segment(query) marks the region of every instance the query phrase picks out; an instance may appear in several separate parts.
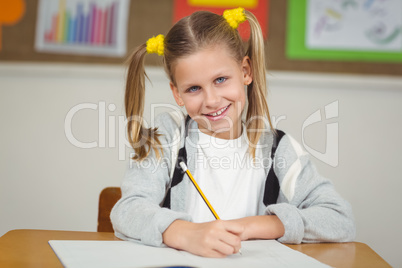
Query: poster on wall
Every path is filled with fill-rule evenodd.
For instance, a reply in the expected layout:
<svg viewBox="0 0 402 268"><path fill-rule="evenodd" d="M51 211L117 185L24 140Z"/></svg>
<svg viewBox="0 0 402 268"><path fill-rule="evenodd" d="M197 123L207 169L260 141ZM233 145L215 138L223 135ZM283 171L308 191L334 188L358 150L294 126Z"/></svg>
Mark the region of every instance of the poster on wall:
<svg viewBox="0 0 402 268"><path fill-rule="evenodd" d="M388 62L402 62L402 1L398 0L289 0L288 5L287 57L294 59L350 60Z"/></svg>
<svg viewBox="0 0 402 268"><path fill-rule="evenodd" d="M233 8L242 7L251 12L255 15L259 22L265 39L268 33L268 28L269 0L174 0L174 23L186 16L191 15L194 11L204 10L212 12L217 14L222 15L224 10ZM243 23L239 25L238 30L243 39L247 40L249 36L249 28L247 23Z"/></svg>
<svg viewBox="0 0 402 268"><path fill-rule="evenodd" d="M35 42L35 49L40 52L68 54L79 54L103 56L114 57L123 57L126 53L126 46L128 15L130 0L124 0L39 0Z"/></svg>
<svg viewBox="0 0 402 268"><path fill-rule="evenodd" d="M0 7L1 5L0 12L0 52L2 49L2 27L4 26L8 26L16 24L22 19L25 14L26 9L26 5L24 0L20 0L6 1L2 0L4 1L0 1Z"/></svg>

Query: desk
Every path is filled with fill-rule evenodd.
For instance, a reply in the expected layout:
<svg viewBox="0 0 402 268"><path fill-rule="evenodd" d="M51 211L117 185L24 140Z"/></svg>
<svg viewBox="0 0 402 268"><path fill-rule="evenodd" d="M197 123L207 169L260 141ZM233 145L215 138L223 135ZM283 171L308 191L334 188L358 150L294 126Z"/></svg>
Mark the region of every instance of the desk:
<svg viewBox="0 0 402 268"><path fill-rule="evenodd" d="M113 233L91 232L59 231L37 230L13 230L0 237L0 267L63 267L47 242L50 240L119 240ZM392 267L369 247L362 243L354 242L352 243L332 243L314 244L286 245L291 248L301 252L329 265L336 267Z"/></svg>

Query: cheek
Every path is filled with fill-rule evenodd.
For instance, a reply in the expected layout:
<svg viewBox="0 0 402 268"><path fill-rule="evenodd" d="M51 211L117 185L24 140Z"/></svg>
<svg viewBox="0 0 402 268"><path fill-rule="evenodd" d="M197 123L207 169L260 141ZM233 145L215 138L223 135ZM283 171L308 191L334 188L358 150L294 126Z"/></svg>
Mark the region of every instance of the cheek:
<svg viewBox="0 0 402 268"><path fill-rule="evenodd" d="M183 96L182 101L183 99L184 105L185 107L187 112L190 116L194 115L200 111L202 104L202 100L200 97L194 96Z"/></svg>
<svg viewBox="0 0 402 268"><path fill-rule="evenodd" d="M242 87L239 91L238 89L236 96L234 96L234 99L237 103L237 109L239 114L241 114L243 111L245 107L246 101L247 98L245 89Z"/></svg>
<svg viewBox="0 0 402 268"><path fill-rule="evenodd" d="M246 101L246 89L245 91L244 87L240 86L237 90L231 92L231 97L233 101L240 102L242 106L244 106Z"/></svg>

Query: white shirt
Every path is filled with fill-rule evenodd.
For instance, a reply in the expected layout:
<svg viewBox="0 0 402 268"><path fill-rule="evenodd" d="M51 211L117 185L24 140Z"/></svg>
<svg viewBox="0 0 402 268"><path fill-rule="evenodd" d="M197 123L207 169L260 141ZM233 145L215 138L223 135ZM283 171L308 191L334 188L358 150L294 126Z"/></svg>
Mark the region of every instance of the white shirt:
<svg viewBox="0 0 402 268"><path fill-rule="evenodd" d="M232 140L219 139L208 135L198 131L199 137L194 178L210 203L220 218L224 220L236 219L248 216L261 215L265 207L262 202L266 177L264 169L262 165L255 165L248 153L248 144L247 136L245 130L239 138ZM187 197L186 208L187 213L191 215L194 222L204 222L216 220L196 189L192 186ZM257 149L256 157L260 156L261 151Z"/></svg>

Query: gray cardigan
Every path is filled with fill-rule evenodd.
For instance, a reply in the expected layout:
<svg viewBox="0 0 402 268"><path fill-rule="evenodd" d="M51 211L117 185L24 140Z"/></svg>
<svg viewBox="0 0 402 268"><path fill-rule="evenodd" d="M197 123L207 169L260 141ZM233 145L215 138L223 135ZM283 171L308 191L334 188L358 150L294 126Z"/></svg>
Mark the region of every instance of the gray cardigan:
<svg viewBox="0 0 402 268"><path fill-rule="evenodd" d="M116 236L122 239L140 241L145 244L155 246L163 246L162 234L173 221L179 219L191 221L190 215L184 213L186 196L189 187L193 187L190 180L184 179L177 185L171 188L170 209L161 207L170 185L179 149L185 147L187 155L187 166L194 175L198 140L197 123L191 119L186 132L184 116L175 112L160 114L155 120L155 124L158 128L163 154L161 158L157 159L152 149L149 157L141 162L131 162L121 186L122 192L122 197L116 204L111 213L111 218ZM320 176L315 167L301 147L291 136L285 135L279 142L273 162L274 171L279 181L280 191L276 204L267 205L260 215L277 215L285 227L285 235L277 240L284 243L319 242L343 242L352 241L355 236L355 226L350 204L340 197L329 180ZM258 144L262 149L265 172L267 176L272 163L270 156L273 140L273 133L268 130L262 134Z"/></svg>

